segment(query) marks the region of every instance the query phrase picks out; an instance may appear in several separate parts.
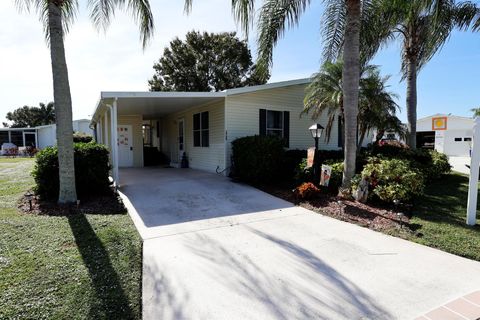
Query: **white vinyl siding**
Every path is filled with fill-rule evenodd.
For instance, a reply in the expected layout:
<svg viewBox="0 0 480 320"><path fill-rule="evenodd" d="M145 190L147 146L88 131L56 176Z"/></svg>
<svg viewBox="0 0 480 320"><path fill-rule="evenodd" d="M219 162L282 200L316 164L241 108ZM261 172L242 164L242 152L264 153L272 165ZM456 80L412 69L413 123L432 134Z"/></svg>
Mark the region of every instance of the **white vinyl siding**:
<svg viewBox="0 0 480 320"><path fill-rule="evenodd" d="M317 122L325 126L327 122L327 116L323 115L317 120L312 120L310 115L305 114L301 115L306 85L296 85L281 88L271 89L242 94L227 96L226 102L227 146L227 161L230 161L230 143L237 138L247 136L259 134L259 110L263 109L277 111L290 111L289 149L305 149L314 145L314 141L308 129L312 124ZM329 142L325 141L325 136L320 139L319 145L321 149L338 150L338 123L335 119L333 126Z"/></svg>
<svg viewBox="0 0 480 320"><path fill-rule="evenodd" d="M178 154L177 129L178 131L177 122L180 118L185 120L185 151L189 161L189 166L194 169L198 169L212 172L216 171L217 167L222 171L225 167L225 147L224 138L225 134L224 125L224 102L217 102L212 104L196 107L169 115L162 120L163 134L165 137L163 148L163 152L174 161ZM194 147L193 138L193 115L202 112L208 112L209 130L208 128L209 142L209 147Z"/></svg>

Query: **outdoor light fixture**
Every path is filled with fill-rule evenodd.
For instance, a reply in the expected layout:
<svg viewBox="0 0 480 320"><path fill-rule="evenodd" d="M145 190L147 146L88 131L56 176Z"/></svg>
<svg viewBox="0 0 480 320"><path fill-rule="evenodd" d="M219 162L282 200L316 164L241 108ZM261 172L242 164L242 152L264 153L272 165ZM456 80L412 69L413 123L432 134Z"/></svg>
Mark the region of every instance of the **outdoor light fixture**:
<svg viewBox="0 0 480 320"><path fill-rule="evenodd" d="M33 207L32 209L32 201L34 194L31 192L27 192L25 195L26 198L29 202L29 211L32 211Z"/></svg>
<svg viewBox="0 0 480 320"><path fill-rule="evenodd" d="M309 129L310 132L312 136L315 140L315 149L318 150L318 141L322 134L324 129L324 127L317 123L317 124L312 125Z"/></svg>
<svg viewBox="0 0 480 320"><path fill-rule="evenodd" d="M315 181L316 182L318 183L320 179L319 169L319 165L318 152L319 145L318 141L322 134L324 129L324 127L317 123L318 124L313 124L309 129L310 132L315 141L315 153L313 161L313 173Z"/></svg>

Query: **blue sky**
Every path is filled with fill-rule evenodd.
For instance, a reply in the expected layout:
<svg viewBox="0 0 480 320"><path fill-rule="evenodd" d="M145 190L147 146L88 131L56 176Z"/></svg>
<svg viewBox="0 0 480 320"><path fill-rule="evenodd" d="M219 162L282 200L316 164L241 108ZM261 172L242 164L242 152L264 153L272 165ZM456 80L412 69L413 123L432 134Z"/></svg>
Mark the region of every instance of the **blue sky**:
<svg viewBox="0 0 480 320"><path fill-rule="evenodd" d="M231 15L229 0L210 0L194 1L193 13L189 16L183 15L183 1L151 1L156 24L155 37L147 49L142 51L138 38L137 28L125 14L119 12L107 33L99 33L92 27L85 9L85 1L81 0L81 13L66 39L66 48L73 103L74 119L85 118L91 114L101 91L147 91L147 81L153 74L152 66L170 40L176 36L183 37L187 31L194 29L208 32L238 31ZM35 14L18 13L12 0L0 1L0 31L0 86L2 90L2 103L0 107L0 123L7 112L24 105L33 105L53 100L49 51L43 38L42 27ZM456 32L440 53L436 55L421 72L418 79L418 116L421 117L436 113L450 113L458 115L471 116L469 109L480 105L480 93L477 82L480 70L480 33ZM322 13L320 1L315 1L302 18L298 27L288 31L275 50L271 82L308 77L319 69L321 55L320 20ZM399 95L398 103L403 108L405 104L405 83L400 82L400 43L393 43L378 54L372 62L381 66L382 73L391 75L391 90ZM254 53L255 45L254 33L249 41ZM406 115L402 111L400 118L405 121Z"/></svg>

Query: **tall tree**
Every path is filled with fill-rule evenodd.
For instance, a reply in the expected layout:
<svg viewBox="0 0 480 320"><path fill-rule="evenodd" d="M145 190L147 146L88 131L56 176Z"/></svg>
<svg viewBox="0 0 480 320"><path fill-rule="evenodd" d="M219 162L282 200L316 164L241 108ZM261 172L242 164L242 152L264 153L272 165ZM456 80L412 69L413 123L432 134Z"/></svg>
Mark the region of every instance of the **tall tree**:
<svg viewBox="0 0 480 320"><path fill-rule="evenodd" d="M326 6L326 13L340 7L344 10L344 39L342 43L344 59L343 72L344 85L343 89L345 120L345 161L343 179L343 185L349 188L351 179L355 173L357 116L358 110L358 88L360 73L360 57L359 52L362 9L362 2L369 2L369 0L325 0ZM288 28L296 26L312 1L308 0L263 0L258 17L258 52L257 69L265 74L271 68L273 57L273 49ZM234 17L242 26L246 36L255 18L255 0L232 0L232 9ZM192 0L186 0L185 3L187 12L191 8ZM334 19L338 22L342 21L333 17L328 19Z"/></svg>
<svg viewBox="0 0 480 320"><path fill-rule="evenodd" d="M395 101L397 95L389 91L387 83L389 79L389 76L382 77L378 67L373 65L362 66L359 84L359 111L357 120L358 124L358 140L357 147L361 146L364 139L367 133L375 129L379 132L390 130L403 135L404 129L400 121L396 116L396 112L399 107ZM303 112L311 115L312 119L316 119L326 112L328 117L328 121L325 127L325 137L327 141L330 139L332 128L337 115L340 115L340 120L343 124L344 113L343 104L343 85L342 76L343 64L340 60L335 63L325 62L319 73L315 74L312 83L307 87L304 103L305 107Z"/></svg>
<svg viewBox="0 0 480 320"><path fill-rule="evenodd" d="M60 191L58 201L61 204L75 203L77 199L75 184L75 175L73 149L72 105L64 43L64 36L73 22L78 10L78 0L15 0L18 7L21 11L34 9L39 15L43 23L46 37L50 50L53 81L54 100L56 109L57 139L58 150ZM145 47L153 32L153 18L148 0L90 0L88 4L91 20L97 28L107 29L116 8L125 8L132 14L134 19L140 25L141 41Z"/></svg>
<svg viewBox="0 0 480 320"><path fill-rule="evenodd" d="M440 50L450 37L452 31L456 28L464 29L470 25L478 11L474 3L466 1L457 3L453 0L421 0L417 1L405 0L376 0L375 7L377 11L375 15L383 20L382 29L388 28L391 35L400 37L402 44L402 66L403 78L406 82L406 102L408 125L408 131L407 142L412 149L416 149L417 96L417 76L420 71L436 53Z"/></svg>
<svg viewBox="0 0 480 320"><path fill-rule="evenodd" d="M192 31L187 33L185 42L176 37L164 51L163 56L154 64L155 74L149 82L150 91L221 91L227 89L252 85L265 84L269 76L263 77L256 71L247 42L239 40L234 32L230 33L225 32L216 34L204 32Z"/></svg>
<svg viewBox="0 0 480 320"><path fill-rule="evenodd" d="M55 113L54 104L55 103L51 102L45 105L44 103L39 103L39 107L24 106L15 110L12 112L7 112L6 119L14 123L7 125L13 128L33 127L55 123Z"/></svg>

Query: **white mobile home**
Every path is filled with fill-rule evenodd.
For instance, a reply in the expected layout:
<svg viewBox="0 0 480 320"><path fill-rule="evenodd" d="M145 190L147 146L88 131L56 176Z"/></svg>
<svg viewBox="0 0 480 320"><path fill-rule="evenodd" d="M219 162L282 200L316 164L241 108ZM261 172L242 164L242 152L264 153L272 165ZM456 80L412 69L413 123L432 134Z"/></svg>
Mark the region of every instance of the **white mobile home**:
<svg viewBox="0 0 480 320"><path fill-rule="evenodd" d="M470 156L471 145L472 141L474 119L470 118L451 115L440 114L436 114L431 116L419 119L417 122L417 148L427 148L434 149L449 156Z"/></svg>
<svg viewBox="0 0 480 320"><path fill-rule="evenodd" d="M33 146L40 149L50 146L56 145L56 127L55 123L50 125L47 125L29 128L0 128L0 147L4 144L12 144L20 148ZM74 120L72 124L74 132L78 132L87 135L93 135L93 131L89 126L91 121L87 119L81 119L79 120Z"/></svg>
<svg viewBox="0 0 480 320"><path fill-rule="evenodd" d="M114 178L118 176L118 167L143 167L143 146L145 141L150 145L155 147L170 158L172 166L178 166L184 152L188 158L190 167L213 172L228 171L231 161L231 142L237 138L252 135L277 135L285 138L288 149L305 149L315 144L308 129L315 121L326 127L327 115L313 121L309 115L302 114L306 86L310 83L309 79L295 80L227 90L220 92L102 92L92 119L98 141L107 145L111 149L114 172ZM329 142L324 136L320 141L320 149L341 150L341 129L338 125L338 117L335 118ZM365 137L365 144L370 141L371 137Z"/></svg>
<svg viewBox="0 0 480 320"><path fill-rule="evenodd" d="M38 138L38 148L42 149L48 146L52 146L56 145L56 124L47 125L36 127ZM73 131L79 133L86 135L93 135L93 130L89 127L91 120L87 119L80 119L72 121Z"/></svg>

